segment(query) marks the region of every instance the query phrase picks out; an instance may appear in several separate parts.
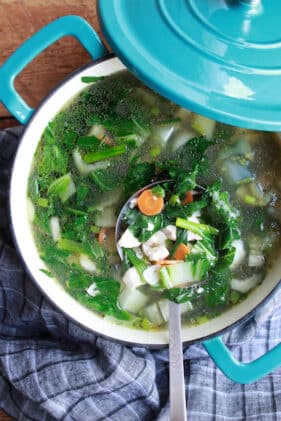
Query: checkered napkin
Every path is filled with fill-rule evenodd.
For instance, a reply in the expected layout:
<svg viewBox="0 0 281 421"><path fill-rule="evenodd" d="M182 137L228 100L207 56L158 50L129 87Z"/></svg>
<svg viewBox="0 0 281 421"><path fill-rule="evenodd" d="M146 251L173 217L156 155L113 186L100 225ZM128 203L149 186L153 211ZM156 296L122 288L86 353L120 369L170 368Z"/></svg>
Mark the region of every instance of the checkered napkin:
<svg viewBox="0 0 281 421"><path fill-rule="evenodd" d="M0 406L18 420L60 421L137 420L167 420L169 415L168 392L168 350L152 351L138 347L130 348L92 334L70 321L46 300L28 277L14 248L9 227L9 220L7 208L7 198L12 162L23 128L15 128L0 132ZM186 347L184 354L186 385L187 409L189 419L193 421L263 420L268 421L281 419L281 370L277 370L272 374L257 382L247 386L236 384L225 378L208 356L201 344ZM230 346L235 357L245 361L256 358L281 341L281 307L279 294L249 321L226 335L225 339Z"/></svg>

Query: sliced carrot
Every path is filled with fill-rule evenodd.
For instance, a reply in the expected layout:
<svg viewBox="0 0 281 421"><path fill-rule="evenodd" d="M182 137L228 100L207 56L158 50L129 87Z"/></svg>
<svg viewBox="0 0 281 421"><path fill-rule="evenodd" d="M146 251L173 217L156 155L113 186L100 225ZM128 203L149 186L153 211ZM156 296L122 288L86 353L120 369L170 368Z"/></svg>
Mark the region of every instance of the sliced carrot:
<svg viewBox="0 0 281 421"><path fill-rule="evenodd" d="M189 247L184 244L185 243L180 243L177 248L175 252L173 257L178 261L179 260L185 260L186 254L187 256L190 252L190 251Z"/></svg>
<svg viewBox="0 0 281 421"><path fill-rule="evenodd" d="M98 237L98 241L100 245L104 245L104 242L106 238L107 234L107 228L103 227L102 227L99 233Z"/></svg>
<svg viewBox="0 0 281 421"><path fill-rule="evenodd" d="M171 265L179 263L179 260L158 260L160 261L156 261L155 264L158 265L164 266Z"/></svg>
<svg viewBox="0 0 281 421"><path fill-rule="evenodd" d="M159 214L162 210L164 206L164 201L162 197L157 196L153 194L151 189L150 189L143 191L138 198L137 201L138 206L140 211L144 214L148 216L153 216Z"/></svg>
<svg viewBox="0 0 281 421"><path fill-rule="evenodd" d="M182 205L185 205L193 202L193 198L192 191L187 191L186 194L185 198L182 201Z"/></svg>

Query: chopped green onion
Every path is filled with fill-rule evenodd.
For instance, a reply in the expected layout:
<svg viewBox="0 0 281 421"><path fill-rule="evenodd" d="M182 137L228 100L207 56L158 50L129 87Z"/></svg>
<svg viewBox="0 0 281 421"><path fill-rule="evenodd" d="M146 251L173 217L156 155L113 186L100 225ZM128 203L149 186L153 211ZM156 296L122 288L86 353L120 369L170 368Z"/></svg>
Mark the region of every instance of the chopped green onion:
<svg viewBox="0 0 281 421"><path fill-rule="evenodd" d="M175 194L171 195L171 196L169 200L169 205L174 206L175 206L181 203L179 196Z"/></svg>
<svg viewBox="0 0 281 421"><path fill-rule="evenodd" d="M127 145L117 145L119 146L114 146L108 149L96 152L91 152L84 155L83 160L88 164L103 160L105 160L109 158L121 155L126 153L127 149Z"/></svg>
<svg viewBox="0 0 281 421"><path fill-rule="evenodd" d="M53 278L53 274L49 271L43 268L41 268L40 271L48 276L48 277Z"/></svg>
<svg viewBox="0 0 281 421"><path fill-rule="evenodd" d="M83 76L82 78L81 76L81 81L84 83L92 83L105 78L105 76Z"/></svg>
<svg viewBox="0 0 281 421"><path fill-rule="evenodd" d="M67 211L72 214L82 216L88 216L88 213L84 211L81 211L81 210L68 207L67 206L66 211Z"/></svg>
<svg viewBox="0 0 281 421"><path fill-rule="evenodd" d="M45 208L49 207L48 206L48 199L39 197L37 202L38 206Z"/></svg>
<svg viewBox="0 0 281 421"><path fill-rule="evenodd" d="M218 235L219 231L219 230L209 225L198 223L181 218L177 218L176 221L176 226L190 231L200 236L211 235Z"/></svg>
<svg viewBox="0 0 281 421"><path fill-rule="evenodd" d="M84 246L80 243L73 240L68 239L64 238L60 238L57 244L57 247L60 249L76 253L85 253L85 249Z"/></svg>

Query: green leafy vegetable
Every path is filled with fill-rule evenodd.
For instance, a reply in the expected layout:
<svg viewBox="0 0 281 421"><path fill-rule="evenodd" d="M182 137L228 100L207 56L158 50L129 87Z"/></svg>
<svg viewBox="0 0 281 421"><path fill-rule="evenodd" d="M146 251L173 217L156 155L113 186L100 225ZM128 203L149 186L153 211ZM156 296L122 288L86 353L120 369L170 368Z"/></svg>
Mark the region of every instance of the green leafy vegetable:
<svg viewBox="0 0 281 421"><path fill-rule="evenodd" d="M150 190L152 190L152 194L159 197L163 197L164 199L165 195L165 190L159 185L157 185Z"/></svg>
<svg viewBox="0 0 281 421"><path fill-rule="evenodd" d="M155 163L143 162L137 162L137 159L133 159L130 164L130 166L126 177L125 178L124 183L126 194L129 196L139 190L143 187L150 183L154 176L155 172Z"/></svg>
<svg viewBox="0 0 281 421"><path fill-rule="evenodd" d="M70 240L66 238L60 238L58 241L57 245L58 249L60 249L76 253L85 253L85 250L83 245L73 240Z"/></svg>
<svg viewBox="0 0 281 421"><path fill-rule="evenodd" d="M202 237L209 237L209 235L218 235L219 231L215 228L209 225L195 222L183 219L184 218L177 218L176 221L176 226L190 231Z"/></svg>
<svg viewBox="0 0 281 421"><path fill-rule="evenodd" d="M120 184L121 178L115 176L107 170L105 169L102 169L91 172L91 176L92 178L99 188L103 191L110 191L114 189Z"/></svg>
<svg viewBox="0 0 281 421"><path fill-rule="evenodd" d="M145 262L141 259L137 257L135 252L134 251L134 250L126 248L123 248L124 259L136 268L142 280L143 278L143 272L146 268L147 266Z"/></svg>
<svg viewBox="0 0 281 421"><path fill-rule="evenodd" d="M83 83L91 83L101 80L105 78L105 76L84 76L80 78Z"/></svg>
<svg viewBox="0 0 281 421"><path fill-rule="evenodd" d="M147 216L143 214L136 209L129 209L124 217L124 222L128 225L130 230L139 241L143 242L148 240L151 236L165 226L164 218L162 213L158 214L154 216Z"/></svg>
<svg viewBox="0 0 281 421"><path fill-rule="evenodd" d="M122 155L126 153L127 149L126 145L119 145L117 146L113 146L97 152L90 152L85 154L83 158L86 164L87 163L88 164L104 160L113 157Z"/></svg>

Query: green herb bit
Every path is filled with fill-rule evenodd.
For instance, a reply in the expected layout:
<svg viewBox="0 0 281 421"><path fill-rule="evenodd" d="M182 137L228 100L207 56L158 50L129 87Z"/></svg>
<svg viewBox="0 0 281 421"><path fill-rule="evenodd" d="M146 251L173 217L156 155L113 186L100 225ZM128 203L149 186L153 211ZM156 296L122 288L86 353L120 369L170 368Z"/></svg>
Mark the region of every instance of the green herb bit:
<svg viewBox="0 0 281 421"><path fill-rule="evenodd" d="M92 282L92 278L88 275L81 273L70 273L69 279L67 280L66 284L68 288L73 289L84 289L88 287Z"/></svg>
<svg viewBox="0 0 281 421"><path fill-rule="evenodd" d="M177 218L176 221L176 226L190 231L202 237L203 237L211 235L217 235L219 234L219 230L209 225L198 223L181 218Z"/></svg>
<svg viewBox="0 0 281 421"><path fill-rule="evenodd" d="M72 252L81 254L85 253L85 249L83 245L83 244L76 242L76 241L65 238L60 238L58 241L57 245L58 249L60 249Z"/></svg>
<svg viewBox="0 0 281 421"><path fill-rule="evenodd" d="M105 160L109 158L122 155L126 153L127 151L127 146L125 145L117 145L119 146L114 146L108 149L96 152L92 152L85 154L83 158L85 162L85 163L89 164L100 161Z"/></svg>
<svg viewBox="0 0 281 421"><path fill-rule="evenodd" d="M88 213L84 211L77 209L68 207L66 208L65 208L67 212L73 214L73 215L84 216L88 216Z"/></svg>
<svg viewBox="0 0 281 421"><path fill-rule="evenodd" d="M95 225L92 225L90 228L91 232L95 234L99 234L101 228Z"/></svg>
<svg viewBox="0 0 281 421"><path fill-rule="evenodd" d="M153 147L152 147L149 153L151 158L154 158L160 155L161 151L161 150L160 146L155 146Z"/></svg>
<svg viewBox="0 0 281 421"><path fill-rule="evenodd" d="M48 206L48 199L39 197L37 202L38 206L45 208L49 207Z"/></svg>
<svg viewBox="0 0 281 421"><path fill-rule="evenodd" d="M173 196L172 194L169 200L169 205L174 206L181 204L181 202L179 196L177 194L173 194Z"/></svg>
<svg viewBox="0 0 281 421"><path fill-rule="evenodd" d="M53 274L49 271L43 268L41 268L40 271L48 276L48 277L53 278Z"/></svg>
<svg viewBox="0 0 281 421"><path fill-rule="evenodd" d="M164 198L165 196L165 190L159 185L154 186L151 190L152 190L152 194L158 197L160 197Z"/></svg>
<svg viewBox="0 0 281 421"><path fill-rule="evenodd" d="M81 77L81 79L82 82L87 84L88 83L92 83L97 81L102 80L106 77L104 76L85 76Z"/></svg>

